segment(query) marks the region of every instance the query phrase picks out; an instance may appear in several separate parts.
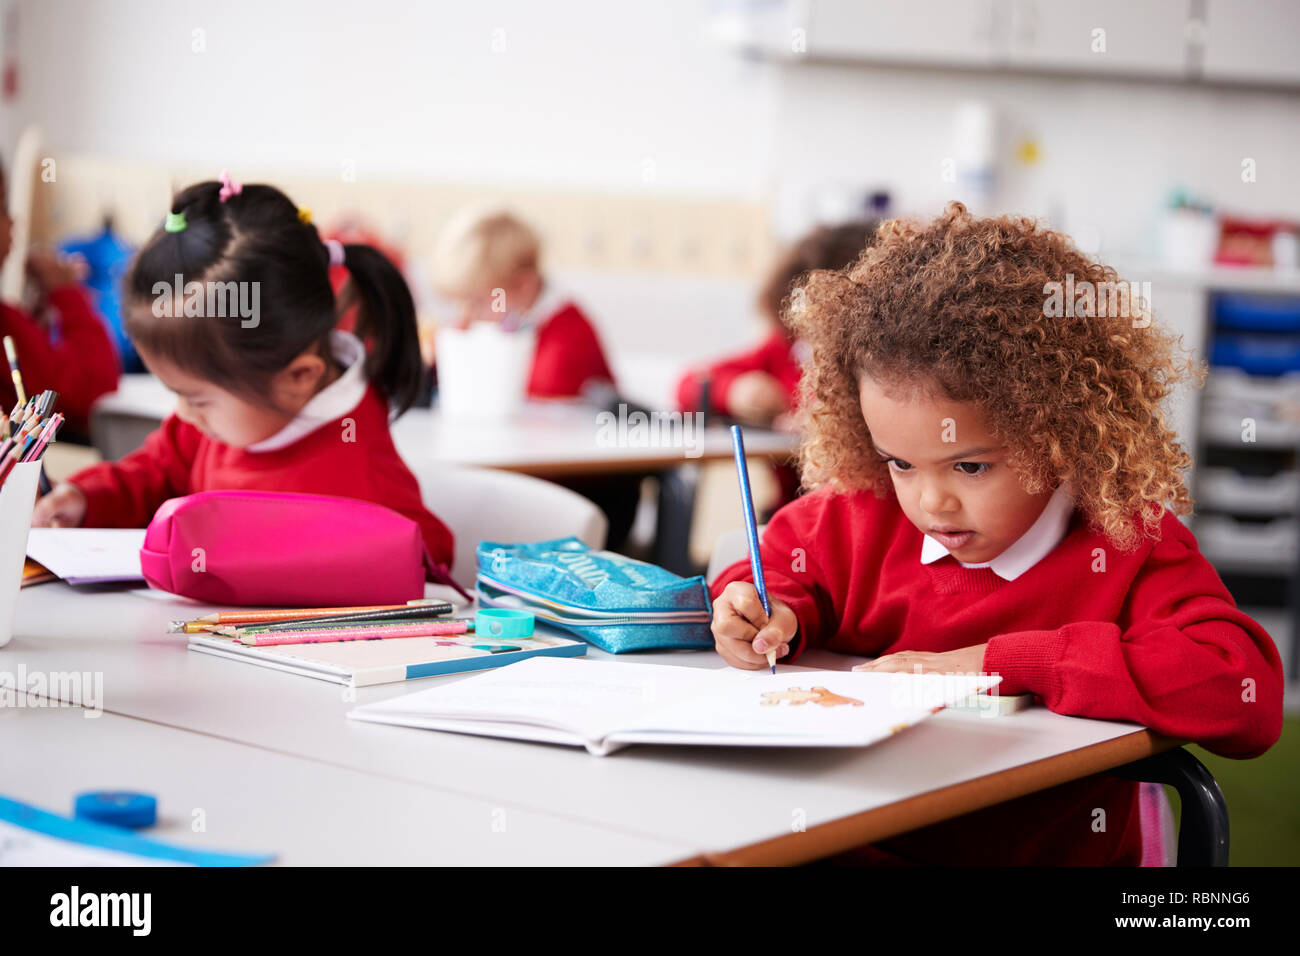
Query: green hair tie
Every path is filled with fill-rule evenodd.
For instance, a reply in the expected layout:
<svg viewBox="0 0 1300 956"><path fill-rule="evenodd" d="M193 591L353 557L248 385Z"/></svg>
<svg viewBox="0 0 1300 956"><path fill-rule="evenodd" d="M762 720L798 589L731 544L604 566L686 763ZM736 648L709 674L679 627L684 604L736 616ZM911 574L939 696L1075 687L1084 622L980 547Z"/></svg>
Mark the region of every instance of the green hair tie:
<svg viewBox="0 0 1300 956"><path fill-rule="evenodd" d="M186 214L182 211L180 212L168 212L164 225L165 232L176 233L185 230L187 226Z"/></svg>

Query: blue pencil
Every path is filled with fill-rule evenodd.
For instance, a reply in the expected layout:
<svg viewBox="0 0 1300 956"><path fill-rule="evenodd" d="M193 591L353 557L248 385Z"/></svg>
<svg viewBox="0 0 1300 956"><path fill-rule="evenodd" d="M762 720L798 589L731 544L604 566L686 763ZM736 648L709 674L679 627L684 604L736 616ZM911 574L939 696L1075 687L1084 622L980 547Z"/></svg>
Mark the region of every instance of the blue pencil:
<svg viewBox="0 0 1300 956"><path fill-rule="evenodd" d="M739 425L733 425L731 431L746 530L752 574L764 611L770 618L771 608L761 561L757 526L745 454L742 429ZM771 672L775 674L775 649L771 649L766 653Z"/></svg>

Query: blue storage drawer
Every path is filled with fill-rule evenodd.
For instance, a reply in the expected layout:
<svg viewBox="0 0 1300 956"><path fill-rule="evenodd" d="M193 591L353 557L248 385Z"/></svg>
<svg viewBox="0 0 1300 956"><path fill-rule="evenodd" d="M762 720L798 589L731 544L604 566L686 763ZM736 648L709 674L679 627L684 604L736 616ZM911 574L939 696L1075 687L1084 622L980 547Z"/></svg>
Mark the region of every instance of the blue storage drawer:
<svg viewBox="0 0 1300 956"><path fill-rule="evenodd" d="M1253 375L1277 376L1300 369L1300 335L1276 335L1220 334L1215 337L1210 352L1211 365L1234 367Z"/></svg>
<svg viewBox="0 0 1300 956"><path fill-rule="evenodd" d="M1214 302L1214 313L1215 325L1222 329L1261 332L1300 332L1300 298L1288 297L1284 298L1233 293L1217 295Z"/></svg>

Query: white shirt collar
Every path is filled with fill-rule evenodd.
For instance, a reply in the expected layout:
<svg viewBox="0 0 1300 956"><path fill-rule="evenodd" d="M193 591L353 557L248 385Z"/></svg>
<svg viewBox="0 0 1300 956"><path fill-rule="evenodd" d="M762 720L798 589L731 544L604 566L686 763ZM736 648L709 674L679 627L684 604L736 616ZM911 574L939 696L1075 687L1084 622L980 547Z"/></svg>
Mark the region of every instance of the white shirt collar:
<svg viewBox="0 0 1300 956"><path fill-rule="evenodd" d="M294 418L277 433L244 449L253 453L276 451L294 443L324 425L340 418L357 407L365 395L368 383L364 373L365 346L354 334L336 329L331 334L331 346L334 357L345 369L342 375L311 398Z"/></svg>
<svg viewBox="0 0 1300 956"><path fill-rule="evenodd" d="M962 564L963 568L978 568L987 567L1004 580L1014 580L1035 565L1056 547L1064 537L1074 506L1073 490L1069 482L1063 481L1053 494L1035 523L1016 541L991 561L981 564ZM921 562L928 565L952 552L927 534L923 536Z"/></svg>

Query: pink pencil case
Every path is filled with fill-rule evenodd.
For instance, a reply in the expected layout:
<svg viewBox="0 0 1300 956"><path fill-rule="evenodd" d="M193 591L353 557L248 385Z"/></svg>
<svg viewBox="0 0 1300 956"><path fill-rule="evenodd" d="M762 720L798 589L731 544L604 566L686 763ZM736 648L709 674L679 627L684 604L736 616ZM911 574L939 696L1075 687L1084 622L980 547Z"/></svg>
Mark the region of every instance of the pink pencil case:
<svg viewBox="0 0 1300 956"><path fill-rule="evenodd" d="M418 524L390 509L374 503L338 497L255 491L211 491L170 499L159 508L147 529L140 559L144 576L152 587L217 605L302 607L398 604L423 597L426 576L449 582L446 569L431 562Z"/></svg>

